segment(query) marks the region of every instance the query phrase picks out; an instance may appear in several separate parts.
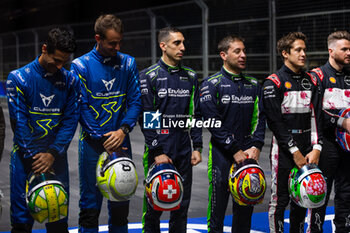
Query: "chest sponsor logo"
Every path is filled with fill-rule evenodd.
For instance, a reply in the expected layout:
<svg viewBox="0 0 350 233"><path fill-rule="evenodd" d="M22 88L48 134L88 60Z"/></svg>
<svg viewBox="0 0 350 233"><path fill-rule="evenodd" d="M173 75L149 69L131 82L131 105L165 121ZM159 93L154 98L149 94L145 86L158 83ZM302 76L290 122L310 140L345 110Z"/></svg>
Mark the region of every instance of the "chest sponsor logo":
<svg viewBox="0 0 350 233"><path fill-rule="evenodd" d="M158 97L161 98L162 98L166 97L167 93L167 89L163 88L159 89L158 93Z"/></svg>
<svg viewBox="0 0 350 233"><path fill-rule="evenodd" d="M167 79L167 77L162 77L164 78L157 78L157 81L166 81Z"/></svg>
<svg viewBox="0 0 350 233"><path fill-rule="evenodd" d="M178 78L182 81L188 81L188 77L182 76L181 76Z"/></svg>
<svg viewBox="0 0 350 233"><path fill-rule="evenodd" d="M212 98L211 94L207 94L201 97L200 98L200 102L203 102L210 101Z"/></svg>
<svg viewBox="0 0 350 233"><path fill-rule="evenodd" d="M289 82L285 82L285 88L290 89L292 86L293 85Z"/></svg>
<svg viewBox="0 0 350 233"><path fill-rule="evenodd" d="M112 89L112 88L115 81L115 78L109 81L103 80L102 78L102 81L104 84L108 92L109 91Z"/></svg>
<svg viewBox="0 0 350 233"><path fill-rule="evenodd" d="M220 87L231 87L231 85L227 84L224 84L220 85Z"/></svg>
<svg viewBox="0 0 350 233"><path fill-rule="evenodd" d="M336 79L334 77L330 77L329 80L331 83L335 84L336 83Z"/></svg>
<svg viewBox="0 0 350 233"><path fill-rule="evenodd" d="M344 78L344 82L348 85L350 85L350 76L345 76Z"/></svg>
<svg viewBox="0 0 350 233"><path fill-rule="evenodd" d="M309 113L310 111L311 96L311 92L312 91L309 90L305 91L293 91L285 92L284 94L284 98L281 105L281 110L283 114L298 113Z"/></svg>
<svg viewBox="0 0 350 233"><path fill-rule="evenodd" d="M329 88L325 90L322 104L322 108L327 110L332 109L340 109L349 108L350 106L350 89L349 89Z"/></svg>
<svg viewBox="0 0 350 233"><path fill-rule="evenodd" d="M170 88L166 89L167 88L162 88L158 91L158 95L160 98L164 98L167 94L170 97L189 97L190 95L190 91L185 89L174 89Z"/></svg>
<svg viewBox="0 0 350 233"><path fill-rule="evenodd" d="M147 88L143 88L142 90L141 88L141 94L143 95L147 95L148 93L148 89Z"/></svg>
<svg viewBox="0 0 350 233"><path fill-rule="evenodd" d="M55 96L56 95L52 95L48 97L47 97L44 95L40 93L40 96L45 107L48 107L52 101Z"/></svg>
<svg viewBox="0 0 350 233"><path fill-rule="evenodd" d="M252 96L238 96L232 95L232 103L244 104L253 103L254 103L253 98Z"/></svg>
<svg viewBox="0 0 350 233"><path fill-rule="evenodd" d="M309 80L305 78L303 80L302 78L301 85L302 86L304 90L310 90L311 88L311 84Z"/></svg>
<svg viewBox="0 0 350 233"><path fill-rule="evenodd" d="M223 97L222 95L221 101L223 104L227 104L230 103L231 99L229 95L224 95Z"/></svg>

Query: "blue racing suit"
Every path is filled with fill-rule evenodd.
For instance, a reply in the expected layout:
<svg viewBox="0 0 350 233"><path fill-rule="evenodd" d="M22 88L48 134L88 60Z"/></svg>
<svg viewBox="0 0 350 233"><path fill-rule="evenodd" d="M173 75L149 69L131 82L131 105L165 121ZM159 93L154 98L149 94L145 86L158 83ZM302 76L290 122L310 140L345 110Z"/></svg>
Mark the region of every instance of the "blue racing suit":
<svg viewBox="0 0 350 233"><path fill-rule="evenodd" d="M148 170L154 161L155 157L162 154L166 154L171 160L183 179L184 195L179 209L171 212L169 226L169 232L186 232L187 218L187 214L190 201L192 180L192 173L191 156L192 152L191 143L192 138L193 149L201 152L202 144L202 128L192 127L189 131L188 128L171 127L169 122L184 121L192 117L195 119L200 119L198 83L196 74L193 70L181 65L174 67L167 65L160 59L157 63L146 69L140 72L140 79L142 98L142 103L143 113L158 111L162 114L163 124L160 129L147 129L143 123L140 123L145 139L145 151L143 160L145 176L147 176ZM143 232L153 233L160 232L159 218L162 213L161 211L155 211L146 201L144 197ZM144 121L146 120L143 115Z"/></svg>
<svg viewBox="0 0 350 233"><path fill-rule="evenodd" d="M21 68L13 71L9 75L7 81L7 92L11 126L14 133L13 145L13 149L11 153L10 174L11 190L11 223L13 228L12 232L30 232L34 221L28 212L25 198L27 177L31 169L31 165L33 161L32 157L38 153L45 152L51 153L55 158L53 166L54 171L57 177L64 185L66 191L69 192L68 171L67 156L66 152L77 127L79 112L79 107L80 85L78 78L63 68L53 74L47 73L45 69L41 66L38 59ZM68 232L67 227L67 218L62 221L45 225L49 232Z"/></svg>
<svg viewBox="0 0 350 233"><path fill-rule="evenodd" d="M264 144L265 126L265 117L263 109L261 94L261 87L256 79L243 74L232 74L222 67L221 71L205 79L201 85L200 94L200 107L204 120L215 119L221 121L222 125L218 128L213 127L208 128L212 135L209 146L208 173L209 183L209 200L207 216L208 226L208 232L223 232L223 223L230 193L228 186L228 180L230 168L234 162L233 155L240 150L245 150L255 146L261 151ZM242 233L246 232L250 232L253 207L240 206L233 201L233 221L232 232Z"/></svg>
<svg viewBox="0 0 350 233"><path fill-rule="evenodd" d="M103 134L117 130L122 126L132 129L134 126L141 111L141 106L138 71L136 67L135 59L129 55L118 52L116 56L112 57L104 57L94 48L92 51L74 60L71 67L72 71L78 75L80 79L82 96L80 122L82 126L79 145L79 151L80 195L80 201L79 232L98 232L98 218L100 213L103 197L96 185L96 165L100 154L104 151L103 142ZM129 201L125 202L112 202L108 201L109 216L109 232L127 232L127 219L129 208ZM129 137L127 134L122 145L128 148L128 153L131 157L131 147Z"/></svg>

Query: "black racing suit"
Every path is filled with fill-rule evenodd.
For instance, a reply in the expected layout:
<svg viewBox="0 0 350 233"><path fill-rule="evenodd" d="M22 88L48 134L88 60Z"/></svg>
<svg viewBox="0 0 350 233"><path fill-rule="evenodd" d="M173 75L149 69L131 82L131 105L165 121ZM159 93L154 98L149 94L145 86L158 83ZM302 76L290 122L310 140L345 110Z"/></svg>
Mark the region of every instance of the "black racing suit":
<svg viewBox="0 0 350 233"><path fill-rule="evenodd" d="M320 167L324 174L327 180L327 197L326 202L323 207L313 210L312 219L312 232L323 232L322 227L324 221L326 208L332 188L333 181L335 181L335 214L334 223L336 227L336 232L350 232L350 171L349 167L350 161L350 153L344 151L336 141L335 132L336 127L341 127L342 123L344 119L339 117L338 114L341 110L350 107L350 72L344 68L342 72L339 72L331 66L328 61L326 64L311 71L313 75L317 76L321 84L322 105L323 115L323 126L324 144L320 162Z"/></svg>
<svg viewBox="0 0 350 233"><path fill-rule="evenodd" d="M226 209L230 195L228 188L228 179L231 166L234 162L233 155L240 150L246 150L250 148L255 147L261 150L264 144L265 126L266 124L261 95L261 87L256 79L246 75L229 73L223 66L221 71L211 76L204 80L201 86L200 99L201 112L205 120L215 119L222 122L221 128L212 127L208 128L212 135L209 146L208 172L209 184L209 199L207 216L208 226L208 232L223 232L223 225ZM249 206L241 206L233 201L232 232L239 233L250 232L253 207Z"/></svg>
<svg viewBox="0 0 350 233"><path fill-rule="evenodd" d="M174 122L187 121L189 118L200 119L199 102L198 83L196 73L191 69L180 65L176 67L169 66L160 59L157 63L146 69L140 72L140 76L142 107L143 112L141 120L141 128L145 138L145 150L143 160L145 178L156 156L164 154L171 158L175 167L182 177L184 191L183 198L180 205L180 209L171 211L170 215L169 228L170 233L186 231L188 207L190 203L192 179L192 175L191 154L192 154L191 141L193 145L193 150L201 150L202 146L202 129L197 127L186 128L176 127L168 122ZM160 232L160 221L161 211L156 211L144 200L143 218L142 219L144 233L153 233ZM156 122L155 118L147 122L149 114L156 112L161 113L162 122ZM147 127L156 124L161 123L159 128Z"/></svg>
<svg viewBox="0 0 350 233"><path fill-rule="evenodd" d="M272 130L273 134L270 157L272 174L271 197L269 207L269 223L271 232L283 232L284 216L284 212L290 201L288 189L288 179L290 171L295 165L292 154L298 150L305 156L313 149L322 150L322 134L320 126L321 111L319 106L320 102L317 93L319 90L316 77L310 75L304 72L297 74L291 71L287 66L283 65L276 73L269 76L265 81L263 85L263 100L267 118L268 127ZM303 232L306 209L298 206L293 202L291 202L290 223L290 232Z"/></svg>

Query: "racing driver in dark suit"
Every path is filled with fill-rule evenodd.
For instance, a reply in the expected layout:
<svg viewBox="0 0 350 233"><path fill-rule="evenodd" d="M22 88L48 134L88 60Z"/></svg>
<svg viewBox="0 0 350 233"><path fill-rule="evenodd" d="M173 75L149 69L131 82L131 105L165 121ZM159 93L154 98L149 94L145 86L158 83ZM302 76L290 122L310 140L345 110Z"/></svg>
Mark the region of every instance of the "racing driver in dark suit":
<svg viewBox="0 0 350 233"><path fill-rule="evenodd" d="M156 64L140 72L140 79L142 99L142 107L144 115L149 111L156 111L156 114L162 114L162 118L172 122L182 120L186 121L190 117L200 120L198 84L196 73L192 69L182 66L180 62L185 50L183 34L176 28L171 28L167 27L160 30L158 37L159 45L162 51L162 57ZM188 128L170 127L161 130L142 128L145 139L145 151L143 160L145 175L152 164L171 163L175 166L183 179L184 192L182 201L178 210L171 211L170 215L169 228L169 233L180 232L186 232L187 218L187 214L190 201L192 180L192 166L196 165L202 160L201 156L202 144L202 133L201 128L192 127L189 133ZM143 224L143 232L152 233L160 232L160 219L161 211L155 211L146 201L144 205ZM191 138L193 145L193 152L191 146Z"/></svg>
<svg viewBox="0 0 350 233"><path fill-rule="evenodd" d="M208 232L223 232L223 225L226 209L230 195L228 188L228 179L231 165L235 162L240 163L248 157L257 160L259 159L260 152L264 144L265 124L266 124L261 95L261 87L256 79L242 73L246 65L246 55L243 39L237 36L231 35L224 38L219 42L218 47L223 64L221 71L205 79L201 85L200 98L201 111L205 120L212 119L216 119L222 122L221 128L210 127L209 130L212 135L209 146L208 174L209 182L209 200L207 216L208 226ZM247 206L241 206L233 201L233 209L232 232L241 233L250 232L253 207Z"/></svg>
<svg viewBox="0 0 350 233"><path fill-rule="evenodd" d="M311 220L312 232L323 232L322 228L325 216L325 213L328 201L332 188L333 180L335 183L335 214L334 223L336 227L336 232L350 232L350 172L349 168L350 160L350 153L343 150L335 140L335 128L340 127L350 132L350 119L345 119L337 115L343 109L350 108L350 74L349 70L343 67L350 64L350 34L345 31L338 31L328 35L328 44L329 58L326 64L311 71L320 81L321 85L323 120L323 126L324 144L320 162L320 167L327 179L327 197L325 205L312 211L312 218Z"/></svg>
<svg viewBox="0 0 350 233"><path fill-rule="evenodd" d="M284 212L290 201L288 189L288 180L290 171L295 165L299 168L308 163L314 163L318 164L320 153L322 149L322 133L320 124L321 111L318 96L319 89L316 78L302 70L306 60L305 46L306 36L300 32L292 32L280 39L277 44L278 50L282 58L284 63L280 69L275 73L270 75L265 81L263 85L263 100L267 118L268 127L272 130L273 134L270 157L272 174L271 197L269 207L269 223L271 232L284 232ZM298 206L293 202L290 203L290 232L296 233L303 232L306 209Z"/></svg>

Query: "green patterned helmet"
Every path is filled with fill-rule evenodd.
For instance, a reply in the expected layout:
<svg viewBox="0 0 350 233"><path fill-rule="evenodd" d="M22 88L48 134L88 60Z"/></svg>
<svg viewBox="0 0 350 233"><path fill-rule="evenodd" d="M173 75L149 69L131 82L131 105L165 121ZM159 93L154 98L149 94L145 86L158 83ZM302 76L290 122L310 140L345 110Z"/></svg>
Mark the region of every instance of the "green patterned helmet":
<svg viewBox="0 0 350 233"><path fill-rule="evenodd" d="M62 183L56 179L54 173L48 173L43 173L39 175L30 174L29 178L27 182L27 186L26 199L28 208L31 215L34 219L40 223L47 222L54 222L66 217L68 213L68 196L66 192Z"/></svg>
<svg viewBox="0 0 350 233"><path fill-rule="evenodd" d="M138 183L138 178L135 165L131 159L123 152L114 152L111 156L107 152L103 152L100 156L97 163L96 172L97 185L103 196L112 201L124 201L129 200L136 190Z"/></svg>
<svg viewBox="0 0 350 233"><path fill-rule="evenodd" d="M323 176L321 171L316 164L305 164L300 170L295 166L291 171L289 177L288 186L290 195L292 200L298 205L305 208L316 208L320 207L325 203L325 199L327 191L327 187L326 182Z"/></svg>

